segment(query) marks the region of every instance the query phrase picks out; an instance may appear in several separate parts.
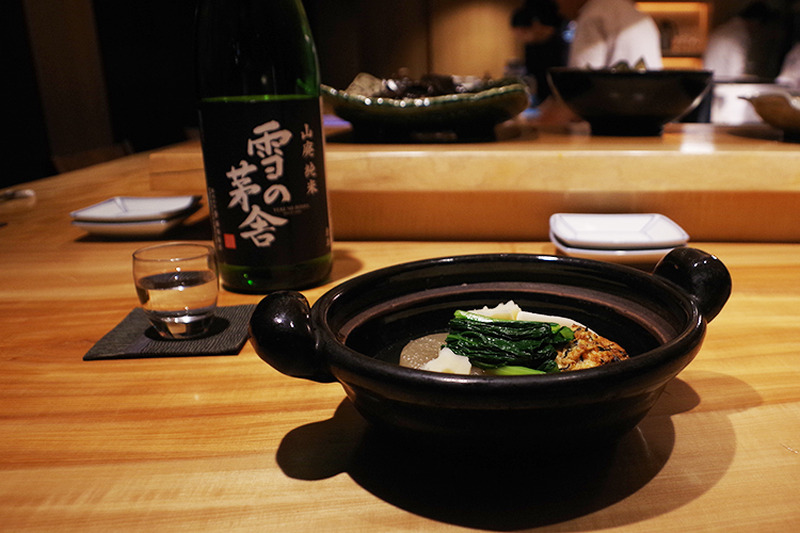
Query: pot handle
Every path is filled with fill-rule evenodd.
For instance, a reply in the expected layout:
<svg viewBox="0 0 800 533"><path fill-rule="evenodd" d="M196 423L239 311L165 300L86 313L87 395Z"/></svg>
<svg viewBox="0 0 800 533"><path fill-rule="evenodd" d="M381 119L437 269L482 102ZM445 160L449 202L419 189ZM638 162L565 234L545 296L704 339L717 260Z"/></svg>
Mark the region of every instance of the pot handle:
<svg viewBox="0 0 800 533"><path fill-rule="evenodd" d="M654 274L677 284L693 297L705 319L709 322L720 312L731 294L732 284L730 273L722 262L715 256L698 249L689 247L683 247L672 250L655 267Z"/></svg>
<svg viewBox="0 0 800 533"><path fill-rule="evenodd" d="M250 319L249 328L251 342L260 358L282 373L287 375L325 383L336 380L330 373L323 357L318 349L308 301L301 293L293 291L276 291L265 296L256 307Z"/></svg>

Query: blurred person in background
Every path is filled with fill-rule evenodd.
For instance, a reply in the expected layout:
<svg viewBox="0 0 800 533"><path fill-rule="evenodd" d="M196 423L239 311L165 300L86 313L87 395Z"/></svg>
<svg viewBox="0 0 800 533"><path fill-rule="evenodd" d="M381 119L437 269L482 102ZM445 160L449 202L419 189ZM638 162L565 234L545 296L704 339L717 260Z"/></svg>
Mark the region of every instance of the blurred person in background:
<svg viewBox="0 0 800 533"><path fill-rule="evenodd" d="M569 48L567 65L571 67L599 69L614 66L622 61L633 67L642 60L649 71L662 69L661 40L659 31L653 19L648 15L638 11L631 0L557 0L560 13L565 20L570 21L570 30L572 37ZM561 101L554 96L547 99L539 108L540 112L537 122L544 125L565 124L579 119Z"/></svg>
<svg viewBox="0 0 800 533"><path fill-rule="evenodd" d="M511 27L518 41L524 45L524 53L525 57L524 68L526 74L535 80L535 86L532 91L532 105L536 106L548 98L552 92L547 80L547 70L552 67L565 66L567 62L569 47L564 37L565 27L565 20L560 16L558 6L555 0L527 0L524 5L513 13L511 19Z"/></svg>
<svg viewBox="0 0 800 533"><path fill-rule="evenodd" d="M777 83L785 86L790 89L795 91L800 90L800 43L795 43L784 58L783 64L780 72L776 80Z"/></svg>
<svg viewBox="0 0 800 533"><path fill-rule="evenodd" d="M662 68L661 42L659 30L651 16L637 10L633 1L629 0L558 0L561 14L567 19L575 21L574 37L571 44L568 65L572 67L584 68L588 67L597 68L610 67L622 61L634 67L641 59L648 70L657 70Z"/></svg>
<svg viewBox="0 0 800 533"><path fill-rule="evenodd" d="M779 13L765 2L757 1L751 3L731 19L717 27L710 35L703 58L704 68L713 72L715 80L742 80L749 77L756 78L774 78L779 68L780 60L778 48L782 40L777 34L777 24L780 19Z"/></svg>
<svg viewBox="0 0 800 533"><path fill-rule="evenodd" d="M789 17L787 53L784 56L779 74L776 80L777 83L784 85L795 91L800 90L800 1L795 1L790 6L788 12Z"/></svg>
<svg viewBox="0 0 800 533"><path fill-rule="evenodd" d="M719 124L734 125L761 122L760 118L750 103L740 98L755 91L751 83L771 83L779 73L785 33L780 23L780 13L765 2L760 0L752 2L734 16L711 32L703 59L704 69L712 71L714 80L710 105L710 122Z"/></svg>

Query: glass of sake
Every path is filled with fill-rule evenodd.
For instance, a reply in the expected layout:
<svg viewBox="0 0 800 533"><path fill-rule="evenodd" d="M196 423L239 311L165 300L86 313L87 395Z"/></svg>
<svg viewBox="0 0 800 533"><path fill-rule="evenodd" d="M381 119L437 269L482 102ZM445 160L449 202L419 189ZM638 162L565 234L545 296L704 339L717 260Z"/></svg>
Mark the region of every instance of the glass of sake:
<svg viewBox="0 0 800 533"><path fill-rule="evenodd" d="M214 247L198 243L172 242L138 249L133 254L133 274L137 295L147 317L160 336L167 339L185 339L203 336L209 332L213 322L217 303L218 287L218 271Z"/></svg>

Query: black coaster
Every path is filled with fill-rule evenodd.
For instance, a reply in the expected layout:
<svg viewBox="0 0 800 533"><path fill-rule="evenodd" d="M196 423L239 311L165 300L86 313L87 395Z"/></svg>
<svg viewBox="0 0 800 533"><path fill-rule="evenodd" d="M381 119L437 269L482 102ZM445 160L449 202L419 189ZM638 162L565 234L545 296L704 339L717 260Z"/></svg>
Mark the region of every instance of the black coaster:
<svg viewBox="0 0 800 533"><path fill-rule="evenodd" d="M83 360L126 359L167 357L237 355L249 338L248 327L249 320L256 304L217 307L214 324L208 334L198 338L182 340L169 340L161 338L149 322L142 308L135 308L117 326L104 336L84 355Z"/></svg>

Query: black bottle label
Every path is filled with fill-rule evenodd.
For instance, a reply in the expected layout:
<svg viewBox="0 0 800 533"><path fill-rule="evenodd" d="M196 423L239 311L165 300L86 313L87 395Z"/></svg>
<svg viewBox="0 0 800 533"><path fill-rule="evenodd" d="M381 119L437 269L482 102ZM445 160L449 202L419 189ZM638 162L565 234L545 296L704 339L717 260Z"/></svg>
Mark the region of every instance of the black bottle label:
<svg viewBox="0 0 800 533"><path fill-rule="evenodd" d="M223 264L260 267L300 263L328 254L331 249L324 165L324 140L318 99L310 98L246 101L203 101L200 105L203 153L214 240L220 260Z"/></svg>

